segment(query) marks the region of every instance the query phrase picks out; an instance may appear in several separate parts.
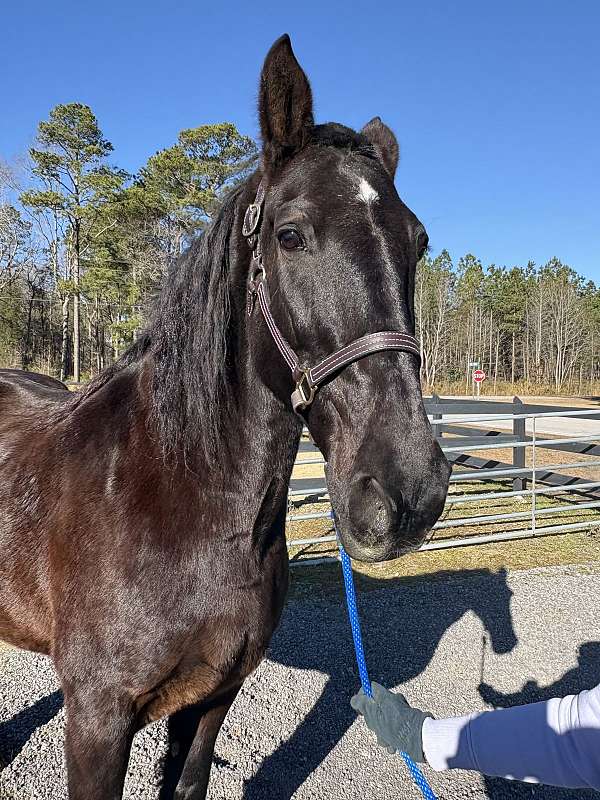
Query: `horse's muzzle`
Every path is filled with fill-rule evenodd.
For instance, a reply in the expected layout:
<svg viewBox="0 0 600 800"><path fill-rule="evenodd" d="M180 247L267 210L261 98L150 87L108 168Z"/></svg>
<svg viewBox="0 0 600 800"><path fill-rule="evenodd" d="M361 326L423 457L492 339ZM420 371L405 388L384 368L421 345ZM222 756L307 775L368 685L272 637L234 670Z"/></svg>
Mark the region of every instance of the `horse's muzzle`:
<svg viewBox="0 0 600 800"><path fill-rule="evenodd" d="M393 559L418 548L422 543L442 512L447 491L450 468L436 442L426 465L428 469L418 475L405 470L392 470L387 476L370 474L365 471L357 471L343 487L333 476L329 477L332 501L336 515L338 532L345 548L351 557L363 561L375 562Z"/></svg>

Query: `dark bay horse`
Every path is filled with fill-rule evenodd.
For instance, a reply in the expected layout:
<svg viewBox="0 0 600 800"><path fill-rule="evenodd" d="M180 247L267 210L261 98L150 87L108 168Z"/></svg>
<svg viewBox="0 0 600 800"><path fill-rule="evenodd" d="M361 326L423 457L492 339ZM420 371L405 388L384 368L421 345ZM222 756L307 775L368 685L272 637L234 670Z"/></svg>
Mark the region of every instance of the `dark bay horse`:
<svg viewBox="0 0 600 800"><path fill-rule="evenodd" d="M5 370L0 379L0 640L51 655L61 681L67 713L66 752L70 800L116 800L121 797L133 734L149 722L168 715L171 744L162 796L199 800L205 797L215 739L223 720L245 677L259 664L280 617L287 586L287 557L284 533L287 488L303 421L326 457L331 494L345 544L352 557L375 561L395 557L420 543L442 510L450 471L428 424L421 397L412 305L415 264L428 244L424 229L393 188L399 148L391 131L376 117L359 133L337 124L314 125L310 87L285 35L272 46L262 70L258 103L263 146L261 169L229 196L211 227L189 250L168 276L147 331L119 361L75 395L46 380ZM334 353L317 388L307 366Z"/></svg>

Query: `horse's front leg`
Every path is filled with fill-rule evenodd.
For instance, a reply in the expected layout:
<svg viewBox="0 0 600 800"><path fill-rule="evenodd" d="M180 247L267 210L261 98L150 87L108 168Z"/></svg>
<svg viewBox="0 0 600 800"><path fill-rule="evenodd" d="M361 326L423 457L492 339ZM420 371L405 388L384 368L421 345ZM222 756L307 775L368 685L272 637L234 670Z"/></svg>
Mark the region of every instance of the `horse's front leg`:
<svg viewBox="0 0 600 800"><path fill-rule="evenodd" d="M90 691L89 687L82 687L76 690L65 689L66 723L66 739L65 746L68 778L69 800L121 800L132 741L136 728L136 717L129 698L116 696L109 690L102 692Z"/></svg>
<svg viewBox="0 0 600 800"><path fill-rule="evenodd" d="M208 786L216 738L227 713L239 690L239 686L206 705L196 706L177 713L169 719L169 755L165 775L165 782L160 796L161 800L205 800Z"/></svg>
<svg viewBox="0 0 600 800"><path fill-rule="evenodd" d="M161 791L159 800L173 800L178 783L204 711L201 703L181 709L168 717L168 750L163 762Z"/></svg>

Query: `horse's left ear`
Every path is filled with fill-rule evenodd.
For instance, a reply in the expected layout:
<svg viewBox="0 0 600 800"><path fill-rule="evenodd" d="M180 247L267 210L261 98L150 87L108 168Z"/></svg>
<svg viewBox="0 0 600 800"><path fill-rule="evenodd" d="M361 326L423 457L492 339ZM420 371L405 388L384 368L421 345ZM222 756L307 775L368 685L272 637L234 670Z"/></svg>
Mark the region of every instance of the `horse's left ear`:
<svg viewBox="0 0 600 800"><path fill-rule="evenodd" d="M285 34L274 43L266 57L260 79L259 102L259 114L263 148L264 165L267 170L276 168L302 148L306 142L310 130L314 124L312 94L309 82L293 53L289 36Z"/></svg>
<svg viewBox="0 0 600 800"><path fill-rule="evenodd" d="M390 128L382 122L379 117L375 117L365 125L361 132L370 142L373 146L380 160L392 179L394 178L398 163L399 157L399 146L396 137Z"/></svg>

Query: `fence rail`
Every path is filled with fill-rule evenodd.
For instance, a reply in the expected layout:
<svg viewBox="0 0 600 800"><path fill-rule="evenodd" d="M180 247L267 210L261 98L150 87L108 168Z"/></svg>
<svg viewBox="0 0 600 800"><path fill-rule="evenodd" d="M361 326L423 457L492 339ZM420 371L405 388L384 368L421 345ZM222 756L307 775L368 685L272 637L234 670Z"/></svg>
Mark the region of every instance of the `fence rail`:
<svg viewBox="0 0 600 800"><path fill-rule="evenodd" d="M518 398L508 402L441 399L435 396L426 402L427 413L441 447L453 465L451 484L475 484L475 492L449 493L444 513L433 529L431 538L419 549L430 550L549 535L600 527L600 455L600 410L525 404ZM293 475L290 487L288 525L295 526L331 518L331 508L324 476L297 477ZM332 560L331 556L307 558L302 551L335 542L335 536L329 531L323 534L288 538L288 545L294 554L290 563L315 563ZM294 471L324 465L323 458L309 441L302 440ZM513 452L509 461L494 460L471 454L496 450ZM484 508L491 501L511 504L528 502L527 510ZM474 513L451 518L452 508L459 509L462 503L476 506ZM580 419L594 430L590 433L570 430ZM557 452L557 458L544 465L541 452ZM580 459L560 461L559 452L576 454ZM520 523L527 520L528 527L515 530L497 529ZM594 469L595 475L565 474L565 470L580 472ZM481 525L495 529L484 533L476 533ZM446 536L446 531L457 531L456 535ZM311 510L301 511L308 504ZM579 519L570 522L574 514Z"/></svg>

